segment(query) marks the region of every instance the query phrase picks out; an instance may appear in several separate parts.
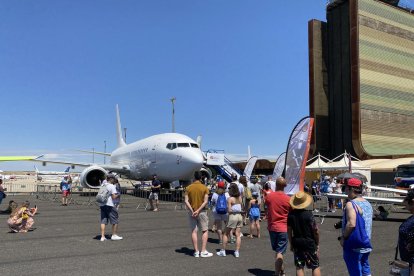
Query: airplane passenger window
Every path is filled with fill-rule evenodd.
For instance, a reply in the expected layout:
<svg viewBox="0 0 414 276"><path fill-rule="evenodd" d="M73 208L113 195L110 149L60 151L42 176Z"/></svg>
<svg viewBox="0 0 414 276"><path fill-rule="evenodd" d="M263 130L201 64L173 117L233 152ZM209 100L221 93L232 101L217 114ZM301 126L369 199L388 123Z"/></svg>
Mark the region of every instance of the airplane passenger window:
<svg viewBox="0 0 414 276"><path fill-rule="evenodd" d="M188 147L191 146L187 143L178 143L178 147Z"/></svg>
<svg viewBox="0 0 414 276"><path fill-rule="evenodd" d="M199 148L199 146L197 144L191 143L191 147L195 148Z"/></svg>

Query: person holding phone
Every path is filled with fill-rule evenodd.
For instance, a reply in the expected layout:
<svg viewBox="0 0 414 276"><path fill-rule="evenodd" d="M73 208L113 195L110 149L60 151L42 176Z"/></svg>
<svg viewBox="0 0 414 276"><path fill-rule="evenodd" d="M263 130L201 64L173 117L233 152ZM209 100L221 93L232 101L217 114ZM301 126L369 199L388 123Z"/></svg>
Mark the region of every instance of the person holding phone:
<svg viewBox="0 0 414 276"><path fill-rule="evenodd" d="M34 216L37 212L37 206L34 207L36 208L29 208L30 206L30 202L26 200L23 204L14 211L13 211L8 220L8 224L11 231L16 233L20 232L28 232L29 230L33 230L32 227L34 223L34 219L33 218Z"/></svg>

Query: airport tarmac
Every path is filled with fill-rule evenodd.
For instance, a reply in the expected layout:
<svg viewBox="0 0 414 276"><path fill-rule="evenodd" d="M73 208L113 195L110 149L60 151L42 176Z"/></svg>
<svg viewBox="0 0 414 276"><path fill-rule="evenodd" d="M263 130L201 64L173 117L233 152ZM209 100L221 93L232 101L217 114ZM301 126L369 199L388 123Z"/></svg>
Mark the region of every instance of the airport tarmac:
<svg viewBox="0 0 414 276"><path fill-rule="evenodd" d="M12 199L21 202L28 199L33 207L36 203L39 208L39 213L35 218L35 232L10 234L6 222L8 215L0 215L1 256L0 261L0 275L153 275L272 275L274 270L274 254L271 249L266 228L266 222L262 222L262 239L249 239L243 236L239 259L233 257L234 244L228 247L228 257L194 258L186 210L175 210L172 204L163 205L158 213L137 209L132 195L125 207L120 209L120 223L119 234L125 238L121 241L99 241L99 211L97 206L76 205L60 206L60 202L41 201L29 195L7 196L0 206L0 209L5 209L8 201ZM370 257L372 275L388 275L388 262L394 256L399 224L410 215L404 211L391 214L391 222L373 221L373 251ZM339 231L333 228L333 224L339 220L340 214L337 212L328 216L320 227L321 238L320 253L321 272L325 275L347 275L346 268L342 258L342 251L337 238ZM214 253L220 248L216 234L210 232L207 249ZM292 252L287 252L286 257L286 275L295 275ZM245 227L242 232L247 232L249 228ZM108 227L107 234L111 233Z"/></svg>

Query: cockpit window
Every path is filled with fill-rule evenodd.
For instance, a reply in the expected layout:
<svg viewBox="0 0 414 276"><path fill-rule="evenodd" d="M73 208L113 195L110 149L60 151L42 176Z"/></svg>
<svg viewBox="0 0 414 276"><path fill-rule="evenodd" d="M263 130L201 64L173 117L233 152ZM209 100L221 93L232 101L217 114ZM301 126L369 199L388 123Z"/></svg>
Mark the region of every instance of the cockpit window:
<svg viewBox="0 0 414 276"><path fill-rule="evenodd" d="M175 149L177 146L177 144L175 143L168 143L166 147L171 150Z"/></svg>
<svg viewBox="0 0 414 276"><path fill-rule="evenodd" d="M189 143L178 143L178 145L177 143L178 147L190 147Z"/></svg>
<svg viewBox="0 0 414 276"><path fill-rule="evenodd" d="M199 148L198 144L192 143L190 144L192 148Z"/></svg>

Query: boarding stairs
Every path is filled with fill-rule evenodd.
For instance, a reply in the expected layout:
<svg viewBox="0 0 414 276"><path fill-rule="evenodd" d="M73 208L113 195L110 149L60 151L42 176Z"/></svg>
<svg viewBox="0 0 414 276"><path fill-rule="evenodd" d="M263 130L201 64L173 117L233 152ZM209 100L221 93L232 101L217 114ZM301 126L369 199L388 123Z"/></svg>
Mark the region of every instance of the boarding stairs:
<svg viewBox="0 0 414 276"><path fill-rule="evenodd" d="M238 179L242 174L239 170L235 168L234 164L228 159L226 157L224 158L225 164L221 166L215 166L216 171L225 179L229 182L233 181L232 180L231 177L232 174L236 174Z"/></svg>

